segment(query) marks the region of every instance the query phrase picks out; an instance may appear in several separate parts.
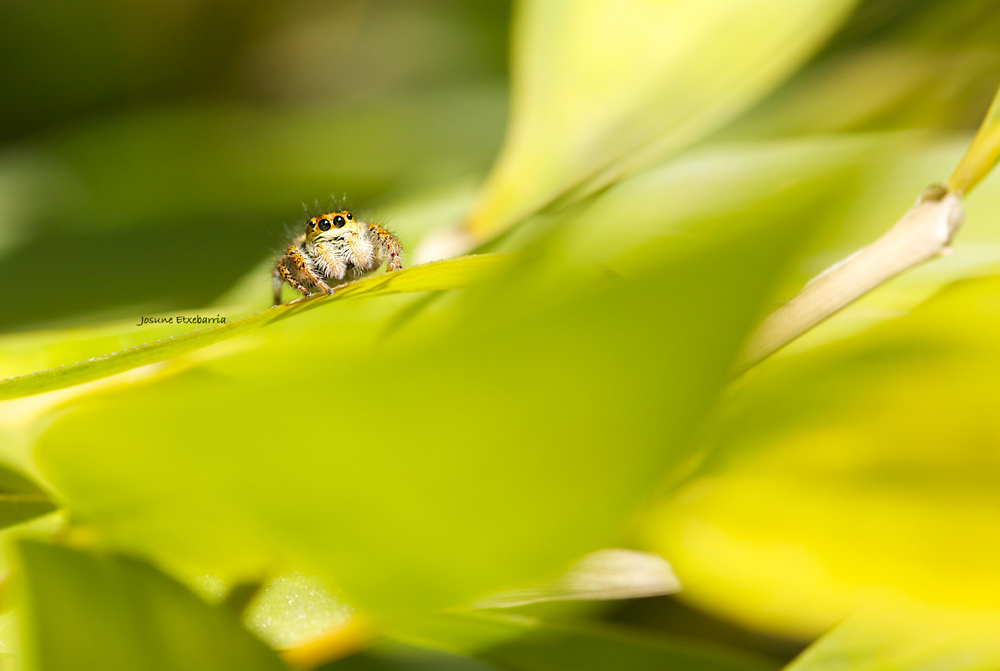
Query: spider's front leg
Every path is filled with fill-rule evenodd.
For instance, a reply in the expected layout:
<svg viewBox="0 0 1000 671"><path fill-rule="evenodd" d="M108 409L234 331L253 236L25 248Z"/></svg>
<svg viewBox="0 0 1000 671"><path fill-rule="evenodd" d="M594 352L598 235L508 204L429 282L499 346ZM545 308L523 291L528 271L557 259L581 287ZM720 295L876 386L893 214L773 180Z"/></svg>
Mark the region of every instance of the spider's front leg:
<svg viewBox="0 0 1000 671"><path fill-rule="evenodd" d="M391 272L402 268L401 254L402 250L400 245L394 236L377 224L370 224L368 228L370 233L374 239L373 242L380 256L389 258L389 262L387 268L387 272Z"/></svg>
<svg viewBox="0 0 1000 671"><path fill-rule="evenodd" d="M315 273L308 262L295 245L290 245L283 256L278 260L275 267L274 296L276 305L281 303L281 281L286 282L300 293L307 297L312 294L297 278L291 269L290 264L298 271L299 276L305 278L316 287L328 294L332 294L333 290L327 285L319 275Z"/></svg>
<svg viewBox="0 0 1000 671"><path fill-rule="evenodd" d="M283 256L277 262L274 269L273 277L274 305L278 305L282 303L281 296L283 284L287 283L297 291L305 296L310 296L310 291L296 279L286 264L287 258Z"/></svg>

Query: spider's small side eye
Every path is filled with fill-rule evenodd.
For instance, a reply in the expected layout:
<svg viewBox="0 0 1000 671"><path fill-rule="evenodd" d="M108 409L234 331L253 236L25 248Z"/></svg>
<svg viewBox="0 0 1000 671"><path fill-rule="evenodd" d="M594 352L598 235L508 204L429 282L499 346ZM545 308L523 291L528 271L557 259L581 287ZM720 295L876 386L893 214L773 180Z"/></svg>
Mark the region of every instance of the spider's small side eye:
<svg viewBox="0 0 1000 671"><path fill-rule="evenodd" d="M318 221L318 226L321 231L326 231L330 230L331 226L331 222L325 218Z"/></svg>
<svg viewBox="0 0 1000 671"><path fill-rule="evenodd" d="M348 212L346 214L346 218L349 220L353 219L352 213Z"/></svg>
<svg viewBox="0 0 1000 671"><path fill-rule="evenodd" d="M346 223L345 217L338 215L333 219L333 225L337 228L342 228Z"/></svg>

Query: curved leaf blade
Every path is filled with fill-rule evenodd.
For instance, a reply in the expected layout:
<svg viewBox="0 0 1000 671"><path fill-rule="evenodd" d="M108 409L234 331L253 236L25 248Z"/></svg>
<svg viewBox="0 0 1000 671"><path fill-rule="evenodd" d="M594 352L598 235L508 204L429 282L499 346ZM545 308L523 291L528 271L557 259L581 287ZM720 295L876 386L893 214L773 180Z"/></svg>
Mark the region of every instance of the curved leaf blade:
<svg viewBox="0 0 1000 671"><path fill-rule="evenodd" d="M501 255L478 255L407 268L393 273L373 276L338 288L333 296L316 295L291 301L232 321L180 335L170 337L76 363L0 381L0 401L38 394L81 384L189 353L231 338L251 332L274 321L335 301L361 296L372 297L397 293L436 291L465 287L490 273L502 263Z"/></svg>
<svg viewBox="0 0 1000 671"><path fill-rule="evenodd" d="M588 192L663 160L720 127L772 89L802 63L847 14L855 0L767 1L748 3L737 0L703 3L696 0L621 2L610 0L525 0L519 4L514 31L512 111L506 141L466 226L478 241L489 239L582 184Z"/></svg>

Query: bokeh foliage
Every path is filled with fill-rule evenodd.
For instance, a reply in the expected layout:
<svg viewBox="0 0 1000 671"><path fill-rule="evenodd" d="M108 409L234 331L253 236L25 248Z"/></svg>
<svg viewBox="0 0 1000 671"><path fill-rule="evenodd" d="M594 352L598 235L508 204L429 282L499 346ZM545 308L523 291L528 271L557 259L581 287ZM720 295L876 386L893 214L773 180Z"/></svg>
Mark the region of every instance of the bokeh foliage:
<svg viewBox="0 0 1000 671"><path fill-rule="evenodd" d="M1000 187L987 179L967 202L967 224L950 256L892 281L742 379L732 381L732 365L755 322L813 275L882 232L930 182L945 181L966 154L963 188L982 179L996 153L996 106L965 154L998 86L1000 11L988 0L692 2L582 0L498 2L142 2L0 6L0 331L0 374L27 376L0 383L0 523L7 526L2 662L42 671L87 668L287 668L272 647L314 650L327 669L775 669L837 622L792 668L989 668L996 658L997 477L995 403ZM360 216L388 223L411 255L458 231L494 252L372 277L335 294L268 310L270 259L310 211L344 197ZM699 610L753 632L740 637L649 618L622 628L608 606L526 607L509 614L459 613L484 595L544 582L589 552L612 545L655 551L674 563L688 619ZM225 328L136 324L140 315L226 315Z"/></svg>

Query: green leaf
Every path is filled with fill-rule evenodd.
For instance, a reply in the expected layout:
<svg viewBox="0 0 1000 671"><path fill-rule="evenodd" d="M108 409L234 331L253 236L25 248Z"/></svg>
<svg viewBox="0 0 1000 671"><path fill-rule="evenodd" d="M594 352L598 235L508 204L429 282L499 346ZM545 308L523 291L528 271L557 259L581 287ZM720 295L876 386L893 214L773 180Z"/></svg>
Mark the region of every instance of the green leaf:
<svg viewBox="0 0 1000 671"><path fill-rule="evenodd" d="M50 498L47 493L31 480L20 474L4 466L0 466L0 528L11 526L40 516L56 510L57 506Z"/></svg>
<svg viewBox="0 0 1000 671"><path fill-rule="evenodd" d="M1000 666L1000 616L995 612L977 611L929 606L925 604L902 602L893 607L866 611L848 618L812 645L788 667L786 671L882 671L888 669L895 671L992 671Z"/></svg>
<svg viewBox="0 0 1000 671"><path fill-rule="evenodd" d="M45 370L0 381L0 400L28 396L93 381L149 364L164 361L255 330L274 321L332 302L359 296L371 297L389 294L443 290L463 287L493 271L502 261L502 257L495 255L479 255L408 268L389 274L376 275L339 288L333 296L316 295L291 301L235 320L198 330L135 346L127 349L52 369Z"/></svg>
<svg viewBox="0 0 1000 671"><path fill-rule="evenodd" d="M501 667L494 666L473 658L432 649L393 642L382 642L364 651L321 667L320 671L502 671Z"/></svg>
<svg viewBox="0 0 1000 671"><path fill-rule="evenodd" d="M239 626L234 615L224 608L210 606L180 585L145 563L111 555L98 555L26 540L18 545L23 586L24 650L28 669L35 671L76 671L80 669L100 669L104 671L205 671L229 669L279 671L287 669L272 651Z"/></svg>
<svg viewBox="0 0 1000 671"><path fill-rule="evenodd" d="M775 663L715 646L711 649L666 637L659 637L601 624L562 624L528 617L477 614L473 615L444 615L426 619L393 633L393 640L473 657L497 668L512 671L600 671L612 668L625 668L637 671L678 668L693 671L761 671L778 668Z"/></svg>
<svg viewBox="0 0 1000 671"><path fill-rule="evenodd" d="M620 3L609 0L526 0L519 5L514 28L511 118L504 147L466 226L477 240L489 239L582 184L590 191L640 170L687 147L738 115L794 71L841 21L855 3L851 0L769 0L751 3L729 0L707 4L693 0Z"/></svg>
<svg viewBox="0 0 1000 671"><path fill-rule="evenodd" d="M690 457L688 438L726 380L734 355L803 227L798 224L841 183L793 185L744 206L738 215L717 215L700 234L647 241L637 249L613 252L628 273L608 272L604 264L562 261L567 219L489 280L427 311L392 338L382 338L386 314L353 309L317 310L261 332L257 346L150 383L81 400L59 412L38 442L39 466L77 515L115 546L147 554L175 569L217 573L224 578L253 577L277 565L319 577L343 594L346 602L385 618L465 603L498 590L516 588L554 576L580 555L614 544L624 532L624 523L657 485Z"/></svg>
<svg viewBox="0 0 1000 671"><path fill-rule="evenodd" d="M977 134L948 182L949 191L967 195L993 168L1000 159L1000 89L997 94Z"/></svg>
<svg viewBox="0 0 1000 671"><path fill-rule="evenodd" d="M1000 457L994 447L1000 440L1000 421L996 412L996 381L1000 375L1000 276L954 283L910 314L833 345L787 356L745 377L728 400L709 445L712 455L698 475L659 506L646 522L648 545L669 558L684 588L679 598L753 628L793 637L813 637L859 609L878 606L899 595L927 602L996 612L1000 589L994 567L1000 563L1000 542L993 530L1000 526Z"/></svg>

